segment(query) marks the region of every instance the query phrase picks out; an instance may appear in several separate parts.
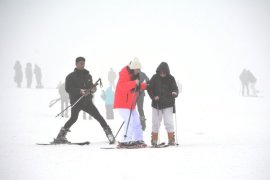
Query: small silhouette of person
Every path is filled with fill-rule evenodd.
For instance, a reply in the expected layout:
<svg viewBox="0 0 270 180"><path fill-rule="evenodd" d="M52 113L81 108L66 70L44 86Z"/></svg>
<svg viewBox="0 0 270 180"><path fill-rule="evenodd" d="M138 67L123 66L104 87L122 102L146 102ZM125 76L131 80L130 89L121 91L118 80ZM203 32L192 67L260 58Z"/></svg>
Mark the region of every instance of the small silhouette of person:
<svg viewBox="0 0 270 180"><path fill-rule="evenodd" d="M17 60L14 66L15 74L14 80L17 85L17 88L21 88L21 84L23 79L23 75L21 63L18 61Z"/></svg>
<svg viewBox="0 0 270 180"><path fill-rule="evenodd" d="M251 72L250 70L243 69L242 73L240 74L240 78L239 76L242 86L242 96L245 96L245 93L247 97L248 96L250 96L250 89L248 88L251 88L252 92L252 96L257 96L257 92L255 88L256 81L257 81L255 77ZM246 93L245 92L246 90Z"/></svg>
<svg viewBox="0 0 270 180"><path fill-rule="evenodd" d="M245 96L245 93L248 97L249 95L249 90L248 79L247 70L245 69L244 68L242 72L239 77L239 78L241 82L242 88L242 96ZM246 90L246 94L245 92Z"/></svg>
<svg viewBox="0 0 270 180"><path fill-rule="evenodd" d="M36 64L35 63L34 69L34 71L33 69L36 79L36 84L37 82L36 88L43 88L43 86L41 82L42 76L41 68Z"/></svg>
<svg viewBox="0 0 270 180"><path fill-rule="evenodd" d="M105 102L106 114L106 118L109 119L114 119L113 102L114 104L114 92L112 86L110 86L104 91L103 89L101 96L101 97Z"/></svg>
<svg viewBox="0 0 270 180"><path fill-rule="evenodd" d="M31 88L33 75L32 66L32 64L31 63L27 63L26 66L25 72L27 83L27 88Z"/></svg>
<svg viewBox="0 0 270 180"><path fill-rule="evenodd" d="M61 104L61 112L68 107L69 101L69 96L65 89L65 83L61 83L61 81L58 86L58 91L60 96ZM69 117L68 113L69 111L67 110L61 114L62 116L63 117L67 117L65 118Z"/></svg>
<svg viewBox="0 0 270 180"><path fill-rule="evenodd" d="M111 85L114 89L115 87L116 73L111 67L110 70L108 73L108 80L110 84L110 87Z"/></svg>
<svg viewBox="0 0 270 180"><path fill-rule="evenodd" d="M137 108L140 116L140 120L143 132L146 128L146 118L144 112L143 106L144 104L144 100L145 94L144 90L140 90L137 98ZM148 76L143 72L141 70L139 73L139 79L140 83L144 82L148 82L149 80Z"/></svg>

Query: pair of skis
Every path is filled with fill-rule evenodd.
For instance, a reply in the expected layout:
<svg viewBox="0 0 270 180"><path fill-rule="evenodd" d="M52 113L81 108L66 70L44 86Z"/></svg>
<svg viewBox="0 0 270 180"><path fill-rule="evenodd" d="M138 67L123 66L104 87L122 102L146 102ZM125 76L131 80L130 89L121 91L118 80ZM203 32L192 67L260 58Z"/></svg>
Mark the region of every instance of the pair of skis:
<svg viewBox="0 0 270 180"><path fill-rule="evenodd" d="M169 147L169 145L164 143L165 142L161 143L157 145L152 146L140 147L136 145L132 146L120 147L102 147L99 149L132 149L147 148L164 148ZM82 146L84 145L88 145L91 143L88 141L84 141L86 142L73 142L62 144L52 143L54 142L48 143L37 143L37 145L78 145Z"/></svg>
<svg viewBox="0 0 270 180"><path fill-rule="evenodd" d="M107 147L102 147L99 149L136 149L151 148L165 148L170 146L168 145L163 142L164 143L161 143L157 145L152 146L148 146L142 147L137 145L125 146Z"/></svg>
<svg viewBox="0 0 270 180"><path fill-rule="evenodd" d="M48 143L37 143L37 145L81 145L81 146L85 145L89 145L91 143L88 141L84 141L86 142L72 142L63 144L53 143L54 142Z"/></svg>

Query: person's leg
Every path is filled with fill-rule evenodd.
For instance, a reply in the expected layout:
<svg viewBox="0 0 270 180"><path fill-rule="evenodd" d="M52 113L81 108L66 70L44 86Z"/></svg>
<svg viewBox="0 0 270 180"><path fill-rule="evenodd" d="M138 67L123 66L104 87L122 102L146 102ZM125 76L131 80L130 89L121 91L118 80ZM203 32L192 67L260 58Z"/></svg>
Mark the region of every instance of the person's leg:
<svg viewBox="0 0 270 180"><path fill-rule="evenodd" d="M61 105L61 112L62 112L61 116L64 117L64 111L63 113L64 107L64 99L62 98L60 99Z"/></svg>
<svg viewBox="0 0 270 180"><path fill-rule="evenodd" d="M81 109L81 108L75 105L71 110L71 116L69 120L65 123L64 128L66 129L70 129L71 126L77 121L79 113Z"/></svg>
<svg viewBox="0 0 270 180"><path fill-rule="evenodd" d="M140 120L143 132L146 128L146 121L145 123L146 119L144 113L143 107L144 101L144 96L142 95L140 95L137 100L137 108L140 116Z"/></svg>
<svg viewBox="0 0 270 180"><path fill-rule="evenodd" d="M164 124L168 134L168 144L171 145L175 145L175 134L174 130L173 113L173 107L169 107L171 108L167 108L163 109L163 112Z"/></svg>
<svg viewBox="0 0 270 180"><path fill-rule="evenodd" d="M58 144L62 144L69 143L69 142L66 137L67 133L70 132L70 128L76 121L77 120L80 109L79 107L73 107L71 111L71 118L65 123L64 127L61 128L57 136L54 140L53 143Z"/></svg>
<svg viewBox="0 0 270 180"><path fill-rule="evenodd" d="M124 121L123 129L121 130L122 135L121 140L122 143L127 143L132 141L132 129L130 127L131 122L132 124L132 120L130 114L130 110L129 109L119 108L121 109L117 109L117 110ZM130 116L130 120L129 120L129 116ZM129 122L129 126L128 124L128 120Z"/></svg>
<svg viewBox="0 0 270 180"><path fill-rule="evenodd" d="M67 108L68 106L68 100L64 100L64 104L63 108ZM69 115L68 111L69 112L67 109L65 112L65 117L68 117Z"/></svg>
<svg viewBox="0 0 270 180"><path fill-rule="evenodd" d="M132 136L132 141L138 142L141 141L142 143L143 139L143 133L140 120L138 113L135 109L132 111L131 118L131 122L133 123L130 123L130 127L133 135Z"/></svg>
<svg viewBox="0 0 270 180"><path fill-rule="evenodd" d="M158 136L161 120L162 122L162 111L155 108L152 108L152 127L151 140L151 144L153 145L157 145L158 140Z"/></svg>
<svg viewBox="0 0 270 180"><path fill-rule="evenodd" d="M111 104L107 104L105 105L106 107L106 115L107 119L114 119L113 109L113 105Z"/></svg>

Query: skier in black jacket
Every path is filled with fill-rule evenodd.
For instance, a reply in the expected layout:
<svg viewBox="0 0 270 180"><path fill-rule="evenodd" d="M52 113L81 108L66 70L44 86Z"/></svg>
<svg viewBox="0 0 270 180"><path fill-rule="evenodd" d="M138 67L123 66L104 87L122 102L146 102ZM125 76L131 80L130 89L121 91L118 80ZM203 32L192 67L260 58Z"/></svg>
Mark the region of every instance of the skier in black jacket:
<svg viewBox="0 0 270 180"><path fill-rule="evenodd" d="M175 101L175 99L178 95L178 88L176 84L175 78L170 74L169 66L166 62L162 62L158 67L156 71L156 74L153 75L149 83L149 85L147 90L149 95L152 100L152 133L151 144L153 145L157 145L158 135L159 130L162 119L163 117L165 127L168 133L168 144L171 145L175 145L175 138L174 129L173 116Z"/></svg>
<svg viewBox="0 0 270 180"><path fill-rule="evenodd" d="M69 143L65 135L70 131L71 126L77 121L79 113L82 110L86 112L95 118L99 122L103 129L111 145L116 141L109 126L99 112L95 105L93 104L92 99L93 96L92 93L95 93L96 89L92 81L92 76L90 75L88 70L84 69L85 63L85 58L79 56L76 60L76 67L73 72L69 74L66 78L65 84L65 88L69 95L71 106L82 96L84 96L77 104L72 107L71 112L71 117L60 130L59 134L57 136L54 140L54 143L58 144L62 144ZM91 93L87 93L86 89L91 89Z"/></svg>

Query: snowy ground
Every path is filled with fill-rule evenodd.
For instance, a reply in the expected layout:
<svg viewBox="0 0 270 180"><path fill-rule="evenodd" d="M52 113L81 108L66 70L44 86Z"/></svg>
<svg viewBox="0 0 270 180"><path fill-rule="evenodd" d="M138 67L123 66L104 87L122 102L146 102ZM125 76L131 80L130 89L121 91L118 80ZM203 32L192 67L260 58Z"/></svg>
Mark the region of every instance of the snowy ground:
<svg viewBox="0 0 270 180"><path fill-rule="evenodd" d="M49 142L55 137L59 129L67 119L53 118L59 111L59 103L52 108L48 107L49 101L57 97L57 91L53 89L19 89L11 88L3 90L1 105L1 111L2 117L0 131L0 180L17 180L25 179L29 180L94 179L134 180L138 179L161 180L174 180L178 179L187 180L266 180L270 179L269 169L270 165L269 111L266 110L270 99L266 97L254 98L232 97L215 97L211 100L200 97L190 97L182 95L177 102L177 109L178 139L181 147L176 148L124 150L105 150L98 147L108 146L103 131L95 120L82 120L82 116L72 128L72 132L67 136L70 141L92 141L90 146L37 146L35 142ZM118 129L122 122L117 113L115 120L107 120L115 133ZM150 143L151 122L148 120L147 129L144 134L146 143ZM148 119L151 118L151 110L148 97L145 104ZM95 102L104 115L102 100L97 97ZM166 141L165 133L163 129L160 141Z"/></svg>

